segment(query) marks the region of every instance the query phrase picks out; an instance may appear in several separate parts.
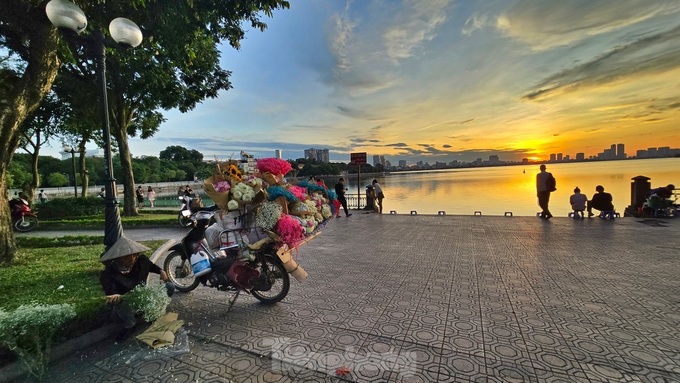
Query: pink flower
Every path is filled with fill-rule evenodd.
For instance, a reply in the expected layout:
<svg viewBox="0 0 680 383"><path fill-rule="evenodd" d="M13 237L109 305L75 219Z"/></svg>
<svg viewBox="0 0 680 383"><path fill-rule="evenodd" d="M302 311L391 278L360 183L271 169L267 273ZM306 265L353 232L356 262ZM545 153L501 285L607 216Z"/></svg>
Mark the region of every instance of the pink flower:
<svg viewBox="0 0 680 383"><path fill-rule="evenodd" d="M306 192L306 188L298 187L300 186L292 185L294 186L290 186L288 190L295 196L298 200L303 201L305 200L307 196Z"/></svg>
<svg viewBox="0 0 680 383"><path fill-rule="evenodd" d="M215 191L220 192L220 193L229 191L230 187L231 188L230 184L226 181L220 181L218 182L213 184Z"/></svg>
<svg viewBox="0 0 680 383"><path fill-rule="evenodd" d="M262 173L268 172L274 175L284 175L291 171L292 167L290 163L282 159L274 158L266 158L262 159L257 159L257 167L261 174Z"/></svg>
<svg viewBox="0 0 680 383"><path fill-rule="evenodd" d="M288 245L289 248L294 248L298 246L301 241L305 238L305 230L301 225L300 221L289 215L283 214L276 224L275 232L279 235L281 241Z"/></svg>

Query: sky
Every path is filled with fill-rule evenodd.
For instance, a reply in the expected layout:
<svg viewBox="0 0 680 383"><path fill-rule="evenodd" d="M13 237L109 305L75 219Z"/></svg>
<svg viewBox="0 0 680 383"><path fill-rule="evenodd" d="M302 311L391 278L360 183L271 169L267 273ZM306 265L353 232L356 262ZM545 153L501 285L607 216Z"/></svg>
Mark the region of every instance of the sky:
<svg viewBox="0 0 680 383"><path fill-rule="evenodd" d="M331 161L349 162L351 152L367 152L371 164L373 155L382 155L396 166L399 160L428 162L471 161L497 154L503 161L544 160L552 153L595 155L612 144L624 143L629 156L646 147L680 146L680 1L672 0L332 0L292 0L290 9L275 11L265 31L249 30L239 52L225 44L222 49L221 66L230 71L233 88L185 113L168 110L158 133L150 140L130 139L133 156L156 155L168 146L179 145L202 152L207 159L237 158L242 150L261 158L272 157L278 148L286 159L302 158L305 148L329 148Z"/></svg>

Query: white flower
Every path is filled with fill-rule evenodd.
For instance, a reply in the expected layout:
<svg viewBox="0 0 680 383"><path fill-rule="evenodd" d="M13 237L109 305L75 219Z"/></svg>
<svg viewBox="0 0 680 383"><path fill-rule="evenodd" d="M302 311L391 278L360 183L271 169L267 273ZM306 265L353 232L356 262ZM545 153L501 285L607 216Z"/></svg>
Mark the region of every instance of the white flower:
<svg viewBox="0 0 680 383"><path fill-rule="evenodd" d="M237 210L239 206L237 201L235 200L230 200L227 204L227 209L230 211Z"/></svg>

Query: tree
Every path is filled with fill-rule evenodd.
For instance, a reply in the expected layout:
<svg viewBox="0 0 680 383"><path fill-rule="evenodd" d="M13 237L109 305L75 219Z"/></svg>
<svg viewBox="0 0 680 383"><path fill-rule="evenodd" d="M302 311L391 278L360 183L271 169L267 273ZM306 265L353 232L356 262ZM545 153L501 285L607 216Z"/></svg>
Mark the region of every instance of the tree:
<svg viewBox="0 0 680 383"><path fill-rule="evenodd" d="M67 176L62 173L52 173L47 176L47 181L50 186L56 187L63 186L67 186L69 182L69 180Z"/></svg>
<svg viewBox="0 0 680 383"><path fill-rule="evenodd" d="M237 50L245 35L244 22L249 22L251 27L264 31L266 24L259 19L261 14L270 17L275 9L290 8L287 0L243 0L223 1L201 0L138 0L99 2L76 1L88 18L88 31L96 30L103 31L113 17L121 16L133 19L144 29L145 42L141 47L123 52L108 48L107 53L109 104L113 135L118 143L125 190L124 214L134 214L134 181L131 157L127 140L128 135L146 138L154 134L164 117L157 110L176 108L183 112L191 110L204 99L217 97L220 91L230 89L229 72L220 67L218 44L225 40ZM0 206L6 206L0 209L0 263L11 263L16 251L6 193L6 170L17 147L21 124L38 106L52 86L61 62L66 62L62 70L73 78L82 78L82 84L94 84L95 64L82 47L68 49L65 41L58 51L58 31L46 18L44 1L37 0L0 0L0 114Z"/></svg>
<svg viewBox="0 0 680 383"><path fill-rule="evenodd" d="M107 49L107 84L112 133L118 145L125 189L123 215L136 215L134 174L128 138L136 136L147 138L155 134L164 119L159 110L176 108L182 112L190 111L204 99L217 97L220 91L231 89L230 72L220 67L219 41L227 40L232 47L238 49L245 33L242 23L249 22L252 27L264 30L267 26L259 19L261 12L270 17L274 9L290 7L286 0L239 0L224 2L201 0L189 2L182 0L109 2L103 4L83 4L83 9L93 29L104 30L110 21L110 15L128 15L143 28L145 37L144 43L135 49L125 50ZM94 83L95 67L86 57L79 57L85 50L70 50L78 58L64 65L64 71L74 78L80 77L82 83Z"/></svg>
<svg viewBox="0 0 680 383"><path fill-rule="evenodd" d="M57 55L57 30L49 23L44 10L44 3L36 0L0 0L0 75L0 263L11 263L15 257L16 247L12 230L6 183L8 166L21 138L21 128L24 120L36 110L49 91L59 68L59 61Z"/></svg>
<svg viewBox="0 0 680 383"><path fill-rule="evenodd" d="M40 148L47 143L51 137L55 135L67 112L66 106L57 99L56 94L50 93L43 101L39 107L29 118L24 121L21 128L21 137L20 144L21 148L29 154L31 158L31 166L32 180L23 184L29 186L23 190L28 197L29 204L33 202L36 190L40 184L40 178L38 170Z"/></svg>

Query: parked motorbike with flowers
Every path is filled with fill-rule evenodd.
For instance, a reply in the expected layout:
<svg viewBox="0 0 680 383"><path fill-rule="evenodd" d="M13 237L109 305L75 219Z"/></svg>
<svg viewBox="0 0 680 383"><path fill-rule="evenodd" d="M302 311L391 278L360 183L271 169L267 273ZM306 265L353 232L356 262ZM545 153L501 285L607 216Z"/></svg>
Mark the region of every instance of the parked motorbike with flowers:
<svg viewBox="0 0 680 383"><path fill-rule="evenodd" d="M275 303L284 299L288 293L290 285L289 275L274 249L275 237L267 236L253 243L245 239L245 229L225 230L220 232L220 249L213 249L206 238L206 231L215 213L216 207L201 209L193 215L193 227L179 243L172 247L164 262L164 270L180 292L190 292L201 284L223 291L239 292L245 291L264 303Z"/></svg>
<svg viewBox="0 0 680 383"><path fill-rule="evenodd" d="M200 284L226 291L246 291L262 302L271 303L279 302L287 295L290 285L289 273L299 281L306 280L307 274L292 256L294 250L318 235L319 231L333 216L329 204L331 193L327 188L314 184L289 185L285 180L285 174L291 170L291 165L287 161L271 158L257 160L257 171L243 175L235 162L224 164L218 163L212 176L204 181L204 190L216 204L215 208L200 209L192 217L193 227L180 243L173 246L164 263L165 271L180 291L187 292L193 290ZM211 219L216 222L210 226Z"/></svg>

